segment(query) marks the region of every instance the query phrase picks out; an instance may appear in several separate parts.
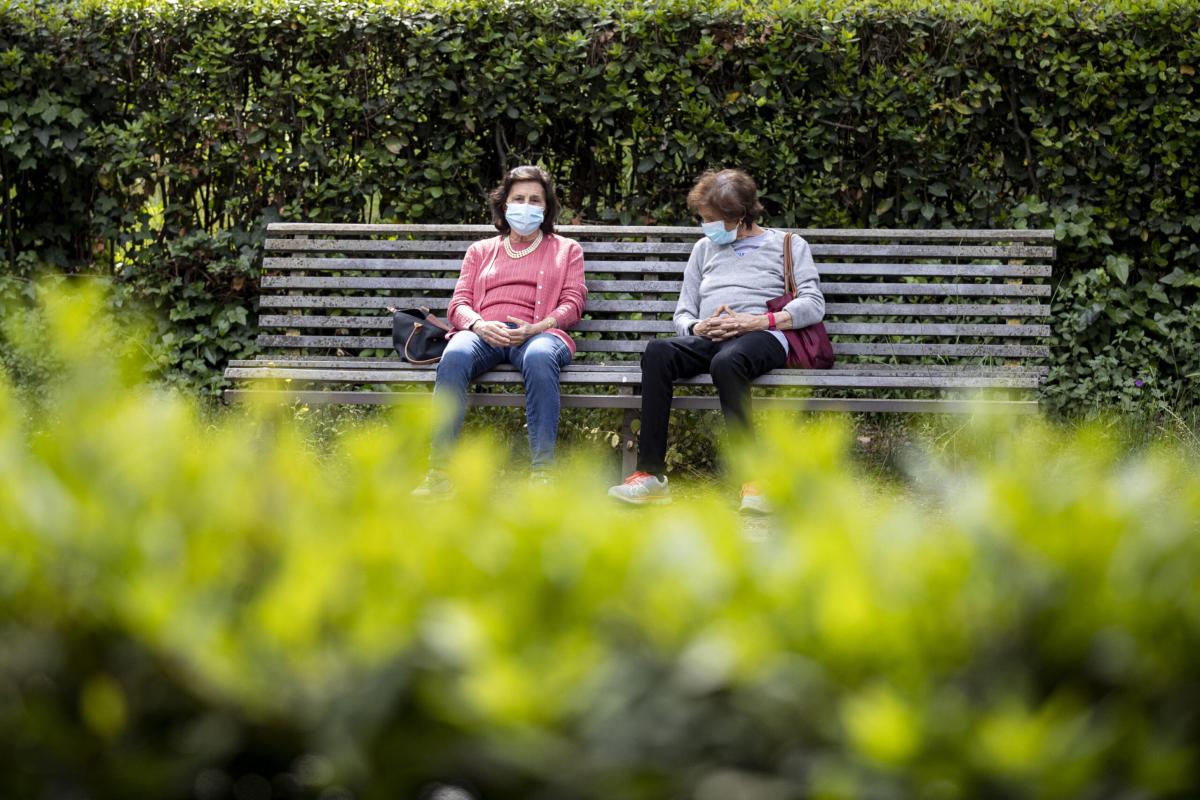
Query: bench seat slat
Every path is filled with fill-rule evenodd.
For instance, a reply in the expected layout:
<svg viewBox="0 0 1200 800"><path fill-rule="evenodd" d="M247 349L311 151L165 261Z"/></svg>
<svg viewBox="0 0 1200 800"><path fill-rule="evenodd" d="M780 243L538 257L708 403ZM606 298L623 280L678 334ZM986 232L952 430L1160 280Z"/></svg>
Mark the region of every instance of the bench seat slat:
<svg viewBox="0 0 1200 800"><path fill-rule="evenodd" d="M782 374L807 374L904 375L931 376L972 374L977 375L1047 375L1050 368L1044 366L1015 365L995 366L944 364L850 364L842 363L827 371L788 369L777 370ZM353 357L338 358L320 357L260 357L255 359L229 361L228 367L260 368L264 367L316 369L359 370L368 375L373 370L431 370L428 366L414 365L394 357L359 358ZM638 362L630 361L614 364L573 362L562 369L564 373L579 371L597 372L602 371L618 373L637 369ZM510 364L496 366L495 371L516 371Z"/></svg>
<svg viewBox="0 0 1200 800"><path fill-rule="evenodd" d="M864 375L851 372L815 371L792 373L774 371L754 380L751 385L853 388L871 388L878 387L920 389L1036 388L1041 380L1038 376L972 375ZM349 383L430 383L436 380L436 370L374 370L365 374L359 370L303 369L268 367L230 368L228 376L233 379ZM621 372L581 370L561 373L560 379L563 384L620 384L639 385L641 381L640 371ZM486 384L523 384L522 375L515 371L491 371L477 378L475 382ZM679 385L712 386L711 375L706 374L679 381Z"/></svg>

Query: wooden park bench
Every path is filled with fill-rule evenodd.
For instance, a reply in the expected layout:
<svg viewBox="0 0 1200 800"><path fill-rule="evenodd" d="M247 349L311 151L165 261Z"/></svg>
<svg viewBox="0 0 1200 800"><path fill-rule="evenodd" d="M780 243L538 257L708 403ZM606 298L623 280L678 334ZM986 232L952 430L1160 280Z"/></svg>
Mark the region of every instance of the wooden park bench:
<svg viewBox="0 0 1200 800"><path fill-rule="evenodd" d="M1055 249L1051 230L821 230L797 230L811 245L826 299L826 323L839 362L830 371L776 370L755 381L755 406L867 412L965 412L984 407L1019 413L1037 412L1037 390L1047 373L1050 279ZM390 307L424 306L444 314L468 244L497 232L485 225L386 225L278 223L269 225L262 270L258 344L263 352L256 359L231 361L224 375L235 386L224 393L230 402L258 395L308 403L391 403L429 390L437 369L407 364L392 351ZM572 331L578 344L576 359L562 372L563 407L624 408L623 443L627 468L633 457L632 423L640 406L640 355L651 338L673 335L672 318L687 258L700 231L694 227L561 226L558 232L583 243L589 290L586 315ZM477 405L523 405L523 394L491 388L521 383L520 374L505 365L480 377L468 402ZM676 393L674 408L715 409L719 404L706 374L682 383L710 390Z"/></svg>

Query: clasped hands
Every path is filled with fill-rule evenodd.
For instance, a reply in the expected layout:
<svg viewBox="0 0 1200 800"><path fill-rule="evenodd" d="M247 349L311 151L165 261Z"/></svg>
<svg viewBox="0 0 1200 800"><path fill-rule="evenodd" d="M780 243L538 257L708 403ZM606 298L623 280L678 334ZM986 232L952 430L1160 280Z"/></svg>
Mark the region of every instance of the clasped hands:
<svg viewBox="0 0 1200 800"><path fill-rule="evenodd" d="M471 330L488 344L495 347L513 347L518 346L542 331L541 327L523 321L510 315L507 320L517 327L512 327L502 322L481 320L472 325Z"/></svg>
<svg viewBox="0 0 1200 800"><path fill-rule="evenodd" d="M697 323L693 328L693 334L706 337L714 341L724 341L754 331L768 329L768 318L764 315L735 312L727 305L722 305L709 317Z"/></svg>

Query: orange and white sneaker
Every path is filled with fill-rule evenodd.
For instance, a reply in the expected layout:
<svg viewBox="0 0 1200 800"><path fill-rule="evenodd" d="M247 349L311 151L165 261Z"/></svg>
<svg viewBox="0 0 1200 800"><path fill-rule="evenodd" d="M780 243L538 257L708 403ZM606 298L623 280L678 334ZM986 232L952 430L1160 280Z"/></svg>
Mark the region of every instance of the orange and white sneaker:
<svg viewBox="0 0 1200 800"><path fill-rule="evenodd" d="M743 514L762 515L768 515L772 513L772 509L759 490L756 484L752 482L744 483L741 490L741 503L738 511Z"/></svg>
<svg viewBox="0 0 1200 800"><path fill-rule="evenodd" d="M624 502L636 505L663 505L671 502L667 477L658 478L649 473L637 471L626 478L622 484L611 487L608 492L608 496Z"/></svg>

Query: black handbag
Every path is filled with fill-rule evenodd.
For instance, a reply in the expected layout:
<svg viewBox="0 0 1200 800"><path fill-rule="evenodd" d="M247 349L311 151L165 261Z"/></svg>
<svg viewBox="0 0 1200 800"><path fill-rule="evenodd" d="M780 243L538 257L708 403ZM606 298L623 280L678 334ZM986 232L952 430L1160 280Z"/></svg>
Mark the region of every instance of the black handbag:
<svg viewBox="0 0 1200 800"><path fill-rule="evenodd" d="M427 307L395 309L393 313L392 337L395 350L404 360L417 365L428 365L438 363L448 343L446 336L453 330L450 326L431 313Z"/></svg>

